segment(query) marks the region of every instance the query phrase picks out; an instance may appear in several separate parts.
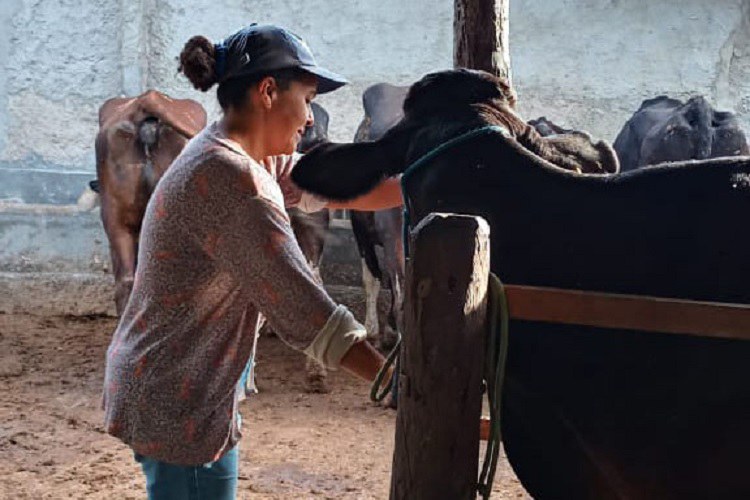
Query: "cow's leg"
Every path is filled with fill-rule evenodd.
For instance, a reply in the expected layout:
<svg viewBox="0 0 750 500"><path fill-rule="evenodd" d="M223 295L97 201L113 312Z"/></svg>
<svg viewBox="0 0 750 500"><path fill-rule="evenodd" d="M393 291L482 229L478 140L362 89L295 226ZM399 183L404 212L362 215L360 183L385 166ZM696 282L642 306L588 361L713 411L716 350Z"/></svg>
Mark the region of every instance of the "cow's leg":
<svg viewBox="0 0 750 500"><path fill-rule="evenodd" d="M136 265L137 247L138 243L136 234L135 234L127 228L121 226L112 228L107 231L110 243L110 250L115 282L115 303L118 316L121 315L126 305L133 287Z"/></svg>
<svg viewBox="0 0 750 500"><path fill-rule="evenodd" d="M380 280L375 277L370 271L369 267L364 259L362 259L362 269L363 283L365 290L365 303L366 307L365 318L365 328L367 332L367 338L372 339L377 338L379 331L378 313L377 306L380 289Z"/></svg>
<svg viewBox="0 0 750 500"><path fill-rule="evenodd" d="M327 369L323 364L309 357L306 360L306 365L305 369L306 375L306 391L310 393L326 393L330 392L330 388L327 382ZM322 279L320 274L319 265L310 263L315 279L322 284Z"/></svg>
<svg viewBox="0 0 750 500"><path fill-rule="evenodd" d="M327 370L323 364L309 357L306 360L306 391L310 393L326 393L330 392L330 388L327 382Z"/></svg>
<svg viewBox="0 0 750 500"><path fill-rule="evenodd" d="M308 243L306 256L315 279L319 284L323 284L320 268L322 259L325 236L324 230L327 229L329 220L328 211L312 214L316 225L308 231ZM323 364L311 358L307 358L305 370L306 372L306 391L310 393L327 393L331 391L327 381L327 369Z"/></svg>
<svg viewBox="0 0 750 500"><path fill-rule="evenodd" d="M322 283L322 277L319 265L311 265L311 269L314 277L317 282Z"/></svg>
<svg viewBox="0 0 750 500"><path fill-rule="evenodd" d="M380 346L382 349L389 350L395 345L398 339L398 331L403 327L402 318L403 288L404 280L402 275L394 267L395 263L386 261L386 270L390 286L391 296L387 318L387 325L383 330L380 340Z"/></svg>
<svg viewBox="0 0 750 500"><path fill-rule="evenodd" d="M377 229L383 242L384 266L384 272L390 285L391 297L388 314L388 328L384 328L380 343L382 348L389 349L397 342L398 332L403 326L402 309L405 279L405 262L403 249L402 228L403 217L400 209L379 212L376 217Z"/></svg>

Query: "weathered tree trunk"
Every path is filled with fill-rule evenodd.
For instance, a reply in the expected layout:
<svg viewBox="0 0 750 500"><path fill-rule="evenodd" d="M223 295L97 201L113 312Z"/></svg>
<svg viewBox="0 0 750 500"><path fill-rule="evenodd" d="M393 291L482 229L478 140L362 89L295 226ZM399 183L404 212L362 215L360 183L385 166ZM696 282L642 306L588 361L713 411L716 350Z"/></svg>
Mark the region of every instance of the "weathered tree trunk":
<svg viewBox="0 0 750 500"><path fill-rule="evenodd" d="M504 78L511 84L511 72L509 42L509 8L510 0L454 0L454 66L483 70Z"/></svg>
<svg viewBox="0 0 750 500"><path fill-rule="evenodd" d="M431 214L414 229L410 243L411 255L407 262L404 310L405 329L402 347L395 446L390 498L394 500L475 499L478 473L479 421L481 411L486 312L486 297L489 269L489 225L479 217L449 214Z"/></svg>

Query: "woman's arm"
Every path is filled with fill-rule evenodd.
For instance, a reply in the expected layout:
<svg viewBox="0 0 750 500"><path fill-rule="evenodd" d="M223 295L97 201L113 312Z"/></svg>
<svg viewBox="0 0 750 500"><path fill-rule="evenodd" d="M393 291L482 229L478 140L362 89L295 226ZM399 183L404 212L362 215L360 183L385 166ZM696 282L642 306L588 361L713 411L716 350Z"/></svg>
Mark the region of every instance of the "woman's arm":
<svg viewBox="0 0 750 500"><path fill-rule="evenodd" d="M374 381L385 360L381 354L370 344L366 341L354 343L341 359L340 366L355 375L367 381ZM383 382L390 382L390 372Z"/></svg>
<svg viewBox="0 0 750 500"><path fill-rule="evenodd" d="M371 191L352 200L343 202L329 201L325 206L330 209L345 209L367 211L375 211L398 207L403 205L402 191L401 190L400 179L396 177L386 178Z"/></svg>
<svg viewBox="0 0 750 500"><path fill-rule="evenodd" d="M291 171L302 155L295 153L294 155L270 157L264 160L267 169L275 175L282 191L286 207L297 207L307 212L317 211L325 208L332 209L345 209L367 211L376 211L403 206L403 201L400 182L400 177L391 177L384 180L367 193L349 201L336 201L324 200L310 193L304 192L291 180Z"/></svg>

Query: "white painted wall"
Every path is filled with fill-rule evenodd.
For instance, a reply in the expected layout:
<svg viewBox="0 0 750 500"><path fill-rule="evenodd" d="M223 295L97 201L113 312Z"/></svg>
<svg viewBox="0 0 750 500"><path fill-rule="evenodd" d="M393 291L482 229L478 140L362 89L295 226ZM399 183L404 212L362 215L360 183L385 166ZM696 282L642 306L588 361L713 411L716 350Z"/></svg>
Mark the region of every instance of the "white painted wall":
<svg viewBox="0 0 750 500"><path fill-rule="evenodd" d="M153 86L176 97L193 97L203 102L212 117L218 116L213 90L206 94L194 91L176 70L179 51L189 36L202 33L215 41L252 21L283 24L307 39L322 64L349 77L353 85L319 99L332 115L331 134L334 140L351 140L361 116L361 93L366 86L378 81L406 84L433 70L450 67L452 60L452 28L453 2L449 0L106 0L3 0L0 4L0 199L4 198L2 186L18 182L19 172L40 169L64 173L82 172L75 183L94 172L93 140L97 129L97 107L107 98L122 94L133 95ZM683 97L702 92L722 108L736 111L750 129L750 0L607 0L513 0L511 6L511 40L514 81L519 92L521 110L528 119L544 114L564 125L588 130L610 140L643 99L662 93Z"/></svg>
<svg viewBox="0 0 750 500"><path fill-rule="evenodd" d="M511 45L514 82L519 92L521 108L527 118L545 115L572 127L587 129L612 141L624 123L645 99L661 94L682 98L698 93L706 95L715 106L739 113L744 126L750 132L750 0L682 0L678 1L630 0L511 0Z"/></svg>

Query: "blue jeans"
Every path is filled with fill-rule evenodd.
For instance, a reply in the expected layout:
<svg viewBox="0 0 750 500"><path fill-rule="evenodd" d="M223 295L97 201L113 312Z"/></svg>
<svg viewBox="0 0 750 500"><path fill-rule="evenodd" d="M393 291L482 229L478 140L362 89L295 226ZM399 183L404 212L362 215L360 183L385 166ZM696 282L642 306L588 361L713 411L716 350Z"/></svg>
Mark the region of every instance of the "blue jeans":
<svg viewBox="0 0 750 500"><path fill-rule="evenodd" d="M197 466L178 466L155 460L136 454L135 459L139 462L146 477L146 486L149 500L235 500L237 488L239 454L237 445L218 460L213 462Z"/></svg>

